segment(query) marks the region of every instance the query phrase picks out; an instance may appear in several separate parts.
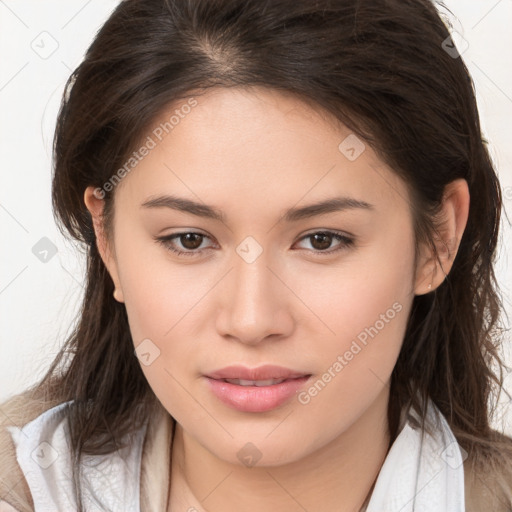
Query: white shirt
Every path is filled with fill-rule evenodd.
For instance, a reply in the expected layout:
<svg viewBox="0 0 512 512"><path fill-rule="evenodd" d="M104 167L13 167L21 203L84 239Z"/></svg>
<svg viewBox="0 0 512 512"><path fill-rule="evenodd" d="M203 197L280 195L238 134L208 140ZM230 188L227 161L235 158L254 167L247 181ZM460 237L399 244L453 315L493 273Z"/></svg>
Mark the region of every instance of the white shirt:
<svg viewBox="0 0 512 512"><path fill-rule="evenodd" d="M426 433L423 440L420 429L414 429L408 418L392 445L377 478L366 512L465 512L464 491L463 451L459 446L448 424L436 406L430 400L426 417L435 424L437 416L437 427L432 437ZM65 412L68 403L63 403L45 412L22 428L8 427L15 444L17 460L25 476L34 501L35 512L69 512L77 509L76 500L71 478L72 474ZM131 440L124 449L104 456L84 456L81 482L86 512L140 512L140 473L143 444L147 429L146 425L131 436Z"/></svg>

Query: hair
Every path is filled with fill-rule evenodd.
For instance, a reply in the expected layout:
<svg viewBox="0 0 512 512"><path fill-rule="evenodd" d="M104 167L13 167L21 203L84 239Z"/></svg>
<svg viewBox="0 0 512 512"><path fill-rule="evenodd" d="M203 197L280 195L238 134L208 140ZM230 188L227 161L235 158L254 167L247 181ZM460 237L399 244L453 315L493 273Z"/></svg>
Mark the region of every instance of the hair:
<svg viewBox="0 0 512 512"><path fill-rule="evenodd" d="M98 251L91 217L82 199L87 186L102 187L124 163L157 117L178 100L200 95L212 87L264 87L292 95L339 120L374 149L411 190L416 248L425 242L434 252L444 187L460 177L468 182L471 200L468 219L452 269L435 291L414 297L401 351L392 374L388 418L391 432L396 436L401 410L416 410L424 429L428 396L446 418L461 447L486 469L512 453L512 439L492 429L490 423L503 388L502 333L499 324L502 308L494 267L502 202L499 182L481 130L473 83L461 57L446 52L443 43L450 40L450 27L431 0L123 0L96 35L83 60L67 81L57 121L54 141L53 208L60 229L85 247L87 262L85 293L76 326L45 376L34 388L35 395L57 402L71 401L69 420L77 491L80 454L109 453L117 448L122 437L139 426L156 400L134 353L125 307L113 298L114 286ZM115 187L104 194L104 220L107 233L111 233Z"/></svg>

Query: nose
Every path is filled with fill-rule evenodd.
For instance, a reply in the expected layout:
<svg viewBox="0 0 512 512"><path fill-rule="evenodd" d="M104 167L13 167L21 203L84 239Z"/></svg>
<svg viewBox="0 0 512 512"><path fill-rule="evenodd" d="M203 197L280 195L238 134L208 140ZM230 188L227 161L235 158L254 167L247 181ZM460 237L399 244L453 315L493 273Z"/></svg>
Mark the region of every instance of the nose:
<svg viewBox="0 0 512 512"><path fill-rule="evenodd" d="M292 294L283 282L285 278L274 267L270 267L264 253L251 263L245 261L236 254L233 259L233 267L218 292L220 298L221 306L216 321L216 327L219 334L226 337L248 345L257 345L268 339L276 340L290 335L295 327L291 311L292 299Z"/></svg>

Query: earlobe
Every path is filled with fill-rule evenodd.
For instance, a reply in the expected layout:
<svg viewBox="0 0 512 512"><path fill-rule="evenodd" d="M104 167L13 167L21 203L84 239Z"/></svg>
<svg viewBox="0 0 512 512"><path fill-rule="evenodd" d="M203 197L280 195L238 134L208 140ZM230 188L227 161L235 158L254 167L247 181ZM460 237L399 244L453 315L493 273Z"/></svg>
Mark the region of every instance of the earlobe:
<svg viewBox="0 0 512 512"><path fill-rule="evenodd" d="M108 239L104 229L103 214L104 200L99 198L95 193L95 188L89 185L84 193L84 201L87 208L91 215L95 234L97 247L101 257L113 281L115 289L113 296L119 302L124 302L123 294L118 275L116 262L111 252Z"/></svg>
<svg viewBox="0 0 512 512"><path fill-rule="evenodd" d="M431 248L427 256L423 256L422 262L418 269L415 290L416 295L426 294L436 289L444 280L451 270L468 220L470 199L468 184L465 179L458 179L445 186L441 209L437 222L438 228L433 239L437 252L437 258Z"/></svg>
<svg viewBox="0 0 512 512"><path fill-rule="evenodd" d="M436 288L435 284L437 281L438 267L433 257L423 258L423 263L418 267L415 285L414 294L417 295L421 295L429 293Z"/></svg>

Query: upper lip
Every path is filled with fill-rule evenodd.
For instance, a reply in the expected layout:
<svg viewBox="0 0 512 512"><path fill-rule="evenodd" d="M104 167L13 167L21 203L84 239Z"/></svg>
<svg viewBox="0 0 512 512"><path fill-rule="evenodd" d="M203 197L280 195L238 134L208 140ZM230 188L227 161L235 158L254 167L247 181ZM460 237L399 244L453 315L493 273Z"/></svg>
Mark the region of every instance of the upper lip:
<svg viewBox="0 0 512 512"><path fill-rule="evenodd" d="M256 381L260 380L279 379L288 379L309 376L310 374L275 365L265 365L254 368L249 368L239 365L233 365L209 373L205 376L215 379L238 379Z"/></svg>

